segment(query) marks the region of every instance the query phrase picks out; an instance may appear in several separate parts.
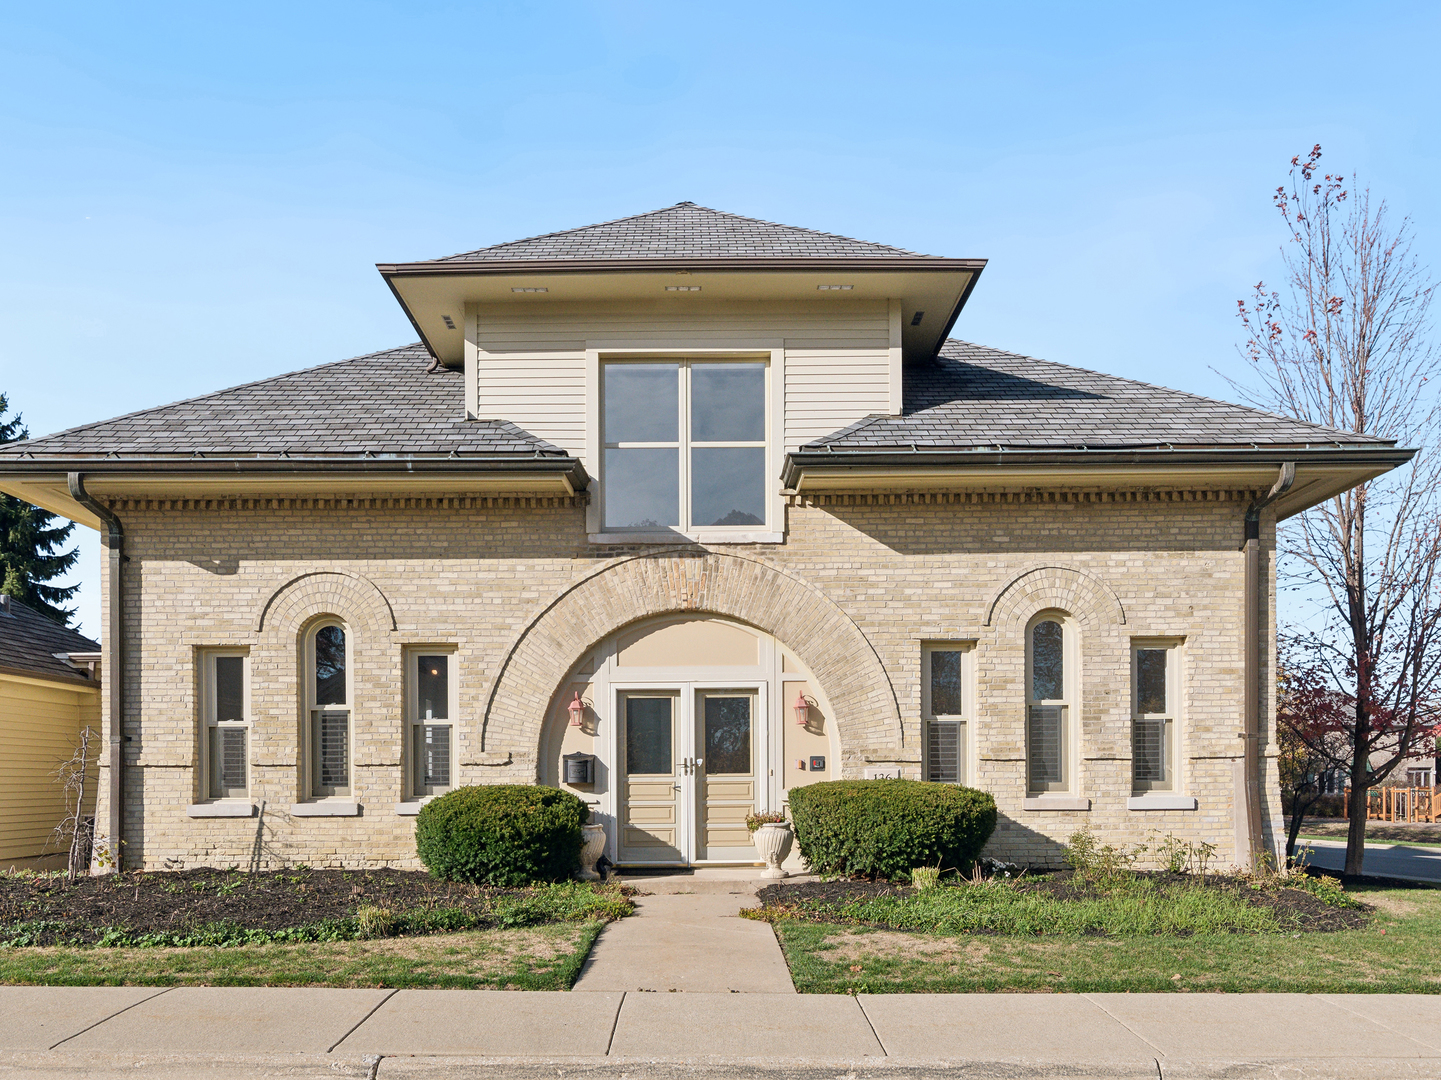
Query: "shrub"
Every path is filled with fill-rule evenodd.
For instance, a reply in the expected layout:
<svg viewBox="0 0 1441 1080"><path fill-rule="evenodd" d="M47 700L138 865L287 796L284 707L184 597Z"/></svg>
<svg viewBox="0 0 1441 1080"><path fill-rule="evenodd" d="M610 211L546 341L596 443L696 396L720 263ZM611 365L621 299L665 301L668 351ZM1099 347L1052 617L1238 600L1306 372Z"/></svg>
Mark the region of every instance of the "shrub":
<svg viewBox="0 0 1441 1080"><path fill-rule="evenodd" d="M579 867L579 855L588 808L580 798L560 789L530 785L488 785L458 788L425 805L416 819L417 855L433 876L441 879L500 886L517 886L539 881L560 881L570 878Z"/></svg>
<svg viewBox="0 0 1441 1080"><path fill-rule="evenodd" d="M880 878L904 877L916 866L968 870L995 828L997 817L996 803L988 793L953 785L896 779L821 782L789 791L790 810L799 850L814 871Z"/></svg>

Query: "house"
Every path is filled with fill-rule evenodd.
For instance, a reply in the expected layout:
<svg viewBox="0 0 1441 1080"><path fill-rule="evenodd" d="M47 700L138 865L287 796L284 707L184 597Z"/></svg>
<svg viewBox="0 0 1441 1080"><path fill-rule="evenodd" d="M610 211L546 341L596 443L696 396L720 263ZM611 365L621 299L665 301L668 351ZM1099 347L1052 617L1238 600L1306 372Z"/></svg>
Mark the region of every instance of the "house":
<svg viewBox="0 0 1441 1080"><path fill-rule="evenodd" d="M125 865L414 865L413 817L426 800L459 784L564 783L589 802L620 865L753 864L746 814L783 806L792 788L825 779L898 776L979 786L996 796L1002 819L988 851L1007 860L1053 865L1078 828L1119 843L1159 834L1215 844L1221 861L1243 863L1274 849L1280 821L1273 723L1275 522L1410 459L1392 443L952 339L985 261L934 256L680 204L651 213L380 270L422 340L0 448L0 489L103 531L107 545L101 837L123 839Z"/></svg>
<svg viewBox="0 0 1441 1080"><path fill-rule="evenodd" d="M93 730L92 755L102 746L99 666L102 646L8 595L0 594L0 870L62 868L67 860L53 833L67 816L66 790L56 770L76 753L84 728ZM97 776L92 768L81 814L93 814Z"/></svg>

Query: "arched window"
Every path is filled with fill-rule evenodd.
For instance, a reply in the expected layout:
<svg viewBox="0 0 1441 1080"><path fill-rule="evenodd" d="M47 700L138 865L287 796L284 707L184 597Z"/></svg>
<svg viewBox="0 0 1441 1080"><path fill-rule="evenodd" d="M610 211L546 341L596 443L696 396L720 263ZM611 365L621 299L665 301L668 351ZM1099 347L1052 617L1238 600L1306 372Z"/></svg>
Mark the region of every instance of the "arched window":
<svg viewBox="0 0 1441 1080"><path fill-rule="evenodd" d="M1038 616L1027 628L1026 658L1027 744L1028 789L1035 794L1068 790L1071 767L1070 728L1076 678L1073 632L1064 616L1057 613Z"/></svg>
<svg viewBox="0 0 1441 1080"><path fill-rule="evenodd" d="M350 640L345 626L337 621L326 621L317 626L308 637L306 674L309 726L310 790L311 797L349 796L351 792L351 753L352 741L350 698Z"/></svg>

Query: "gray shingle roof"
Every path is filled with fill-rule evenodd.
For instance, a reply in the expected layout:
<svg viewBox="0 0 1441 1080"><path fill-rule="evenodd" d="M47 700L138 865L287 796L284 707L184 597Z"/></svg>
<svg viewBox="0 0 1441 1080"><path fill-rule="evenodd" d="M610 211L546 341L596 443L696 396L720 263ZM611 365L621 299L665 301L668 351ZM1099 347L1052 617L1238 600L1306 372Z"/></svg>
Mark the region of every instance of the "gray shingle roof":
<svg viewBox="0 0 1441 1080"><path fill-rule="evenodd" d="M684 202L669 207L607 222L499 244L434 260L441 263L525 260L684 258L808 258L903 257L926 258L906 249L740 216Z"/></svg>
<svg viewBox="0 0 1441 1080"><path fill-rule="evenodd" d="M954 449L995 447L1025 449L1185 447L1192 448L1262 445L1348 444L1359 446L1390 445L1383 441L1153 385L953 340L946 341L935 361L906 368L903 381L904 411L901 417L872 416L812 443L802 449L869 450L916 447Z"/></svg>
<svg viewBox="0 0 1441 1080"><path fill-rule="evenodd" d="M415 455L482 454L565 455L564 451L502 420L465 421L464 373L448 370L428 371L431 358L419 343L298 371L49 435L0 447L0 461L26 455L276 455L410 454Z"/></svg>
<svg viewBox="0 0 1441 1080"><path fill-rule="evenodd" d="M55 653L87 653L100 651L100 644L56 622L12 597L7 608L0 606L0 666L29 673L41 677L57 677L71 681L83 677L82 673L56 657Z"/></svg>

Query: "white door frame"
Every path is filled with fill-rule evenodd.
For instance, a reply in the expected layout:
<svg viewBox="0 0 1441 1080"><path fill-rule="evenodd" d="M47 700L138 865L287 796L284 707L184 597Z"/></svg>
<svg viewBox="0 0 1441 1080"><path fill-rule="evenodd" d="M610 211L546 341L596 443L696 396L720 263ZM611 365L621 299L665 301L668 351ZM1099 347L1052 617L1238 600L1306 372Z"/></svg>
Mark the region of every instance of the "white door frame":
<svg viewBox="0 0 1441 1080"><path fill-rule="evenodd" d="M607 841L608 857L618 863L621 832L624 828L625 807L623 753L619 737L623 696L630 694L663 693L678 697L673 752L678 769L682 761L696 758L698 722L695 705L699 692L727 690L754 694L757 702L752 729L753 766L757 811L769 810L773 797L774 726L770 713L768 679L754 676L737 679L704 678L691 680L609 679L605 698L612 717L608 745L611 766L610 811L616 828ZM678 773L681 787L677 797L678 848L684 861L678 865L712 865L735 864L735 860L697 860L697 831L701 824L703 786L697 780L705 774L694 769L687 773ZM636 865L674 866L679 864L668 862Z"/></svg>

